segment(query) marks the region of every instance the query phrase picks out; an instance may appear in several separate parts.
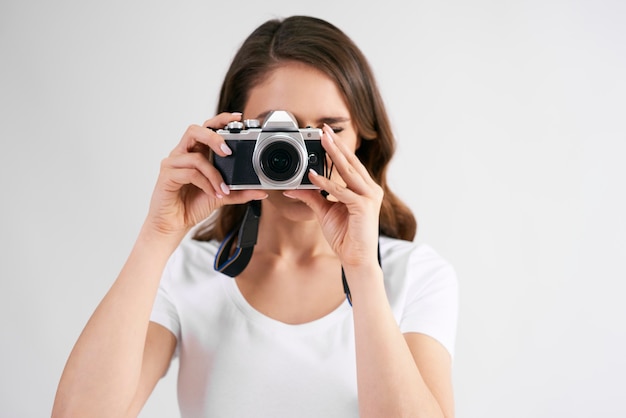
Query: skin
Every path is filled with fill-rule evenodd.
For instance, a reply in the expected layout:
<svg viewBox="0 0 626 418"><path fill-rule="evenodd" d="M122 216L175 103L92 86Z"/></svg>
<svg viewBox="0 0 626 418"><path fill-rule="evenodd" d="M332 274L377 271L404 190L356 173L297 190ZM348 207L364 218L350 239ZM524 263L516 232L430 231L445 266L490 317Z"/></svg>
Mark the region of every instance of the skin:
<svg viewBox="0 0 626 418"><path fill-rule="evenodd" d="M311 183L331 193L333 199L325 199L315 190L266 191L258 190L230 191L215 168L193 148L201 143L223 156L229 153L222 137L205 127L218 128L233 120L241 120L242 114L220 114L198 126L190 126L172 153L163 161L147 217L134 247L119 276L90 319L71 353L60 382L52 416L136 416L169 364L176 345L176 338L162 326L148 322L164 264L190 228L222 205L263 199L258 242L249 267L236 280L241 292L251 305L269 317L291 324L308 322L328 314L345 299L340 282L340 270L343 265L352 294L356 347L359 411L361 417L450 417L454 415L450 357L444 347L430 337L415 333L403 335L393 317L385 294L382 272L377 262L378 219L383 193L354 154L360 142L345 101L333 81L317 70L303 64L292 62L278 67L269 77L252 89L242 118L263 118L270 109L285 109L293 113L301 125L323 128L322 144L336 168L331 179L310 172Z"/></svg>

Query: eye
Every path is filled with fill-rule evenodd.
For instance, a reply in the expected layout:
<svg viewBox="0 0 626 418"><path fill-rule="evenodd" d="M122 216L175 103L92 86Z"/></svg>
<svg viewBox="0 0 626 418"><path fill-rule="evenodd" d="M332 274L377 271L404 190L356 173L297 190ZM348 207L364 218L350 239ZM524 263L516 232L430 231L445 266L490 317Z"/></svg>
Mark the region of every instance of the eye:
<svg viewBox="0 0 626 418"><path fill-rule="evenodd" d="M336 134L341 133L345 128L337 126L330 126L331 130ZM307 128L311 128L313 127L309 125L305 127ZM322 126L320 126L319 129L322 129Z"/></svg>

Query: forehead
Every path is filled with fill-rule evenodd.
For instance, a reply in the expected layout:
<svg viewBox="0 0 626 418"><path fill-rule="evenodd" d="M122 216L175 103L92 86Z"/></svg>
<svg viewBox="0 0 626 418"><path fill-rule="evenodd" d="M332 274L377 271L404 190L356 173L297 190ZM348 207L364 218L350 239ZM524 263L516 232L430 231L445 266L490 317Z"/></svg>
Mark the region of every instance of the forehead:
<svg viewBox="0 0 626 418"><path fill-rule="evenodd" d="M293 113L299 119L314 119L322 116L336 116L349 117L349 111L344 98L335 81L319 70L306 64L295 62L290 62L281 65L272 71L257 85L250 90L248 99L244 111L245 118L255 118L271 110L287 110Z"/></svg>

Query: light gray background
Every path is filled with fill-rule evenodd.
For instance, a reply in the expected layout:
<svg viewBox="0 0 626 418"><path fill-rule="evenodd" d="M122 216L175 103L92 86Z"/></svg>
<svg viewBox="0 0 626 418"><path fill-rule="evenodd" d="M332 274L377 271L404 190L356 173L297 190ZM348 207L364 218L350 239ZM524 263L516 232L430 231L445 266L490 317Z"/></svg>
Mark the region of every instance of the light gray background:
<svg viewBox="0 0 626 418"><path fill-rule="evenodd" d="M626 115L626 4L622 1L406 1L359 2L270 0L263 2L157 1L62 1L2 0L0 7L0 191L2 195L0 226L0 324L1 332L0 415L4 417L41 417L49 414L58 380L68 355L85 322L118 273L144 217L161 159L170 151L190 123L200 123L212 115L220 82L233 53L250 30L269 17L309 13L332 21L353 37L370 59L390 111L400 146L391 173L391 183L417 214L420 225L418 240L430 244L455 265L460 279L461 305L454 375L458 417L626 417L626 304L626 198L625 193ZM175 363L170 374L159 386L143 412L144 417L176 417Z"/></svg>

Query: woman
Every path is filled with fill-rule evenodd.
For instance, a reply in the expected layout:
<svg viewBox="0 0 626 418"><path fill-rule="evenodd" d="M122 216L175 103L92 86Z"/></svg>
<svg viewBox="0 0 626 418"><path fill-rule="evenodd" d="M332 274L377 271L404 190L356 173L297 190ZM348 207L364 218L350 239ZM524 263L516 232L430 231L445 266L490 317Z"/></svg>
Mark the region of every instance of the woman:
<svg viewBox="0 0 626 418"><path fill-rule="evenodd" d="M147 218L130 255L119 276L90 319L69 358L58 389L53 416L136 416L161 376L166 373L173 356L180 356L179 402L182 416L230 417L257 416L323 417L374 416L448 417L454 415L450 365L456 325L456 278L453 269L428 247L411 243L417 226L412 214L388 188L385 174L395 146L390 125L367 60L349 38L333 25L315 18L298 16L264 23L251 34L236 54L222 86L217 115L200 126L191 125L170 155L163 160ZM273 109L289 111L302 127L321 128L321 142L333 171L328 177L311 170L306 176L315 189L275 190L263 189L231 190L210 160L233 154L218 129L243 119L264 119ZM257 241L248 265L234 279L214 270L215 259L226 236L238 228L248 202L262 202Z"/></svg>

